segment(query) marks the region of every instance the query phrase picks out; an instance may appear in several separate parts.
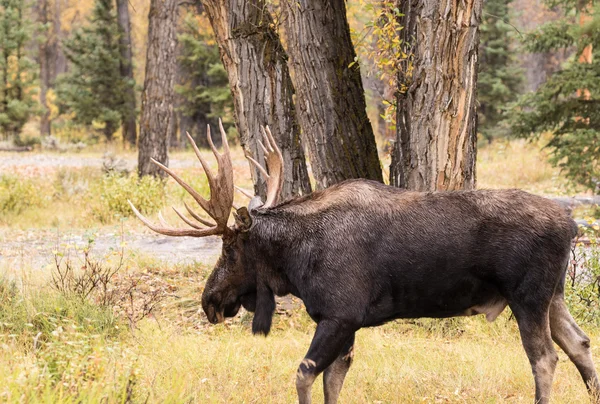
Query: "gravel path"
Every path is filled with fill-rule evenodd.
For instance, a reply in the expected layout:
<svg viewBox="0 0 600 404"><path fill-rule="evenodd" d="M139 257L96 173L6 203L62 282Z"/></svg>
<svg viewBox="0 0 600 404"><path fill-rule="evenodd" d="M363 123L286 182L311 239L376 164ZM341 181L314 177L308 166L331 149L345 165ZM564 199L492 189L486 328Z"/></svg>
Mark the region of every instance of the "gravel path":
<svg viewBox="0 0 600 404"><path fill-rule="evenodd" d="M94 240L92 246L92 256L98 259L105 257L114 250L119 250L123 242L126 255L140 254L146 256L172 264L183 264L196 262L211 265L215 263L221 251L221 240L217 237L194 238L186 237L174 238L143 232L138 233L128 232L122 235L105 230L93 232L71 232L58 235L55 230L36 230L20 231L4 229L0 234L0 268L10 268L14 270L20 268L42 269L54 262L54 251L66 251L75 247L82 248L86 246L90 237Z"/></svg>

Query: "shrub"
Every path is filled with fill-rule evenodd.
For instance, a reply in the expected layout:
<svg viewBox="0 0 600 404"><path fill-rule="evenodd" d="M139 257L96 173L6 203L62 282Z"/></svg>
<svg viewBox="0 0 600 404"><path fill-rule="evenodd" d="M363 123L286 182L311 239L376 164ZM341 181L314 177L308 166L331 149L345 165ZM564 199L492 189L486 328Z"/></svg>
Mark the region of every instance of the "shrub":
<svg viewBox="0 0 600 404"><path fill-rule="evenodd" d="M115 173L108 173L102 177L98 183L94 183L91 187L92 194L97 196L91 203L91 211L93 217L103 223L109 223L116 218L130 216L134 214L126 201L129 200L143 213L147 214L156 212L164 204L165 196L164 181L148 176L139 178L136 173L128 176Z"/></svg>
<svg viewBox="0 0 600 404"><path fill-rule="evenodd" d="M44 201L43 195L40 191L39 184L34 183L32 180L19 178L15 176L3 175L0 178L0 213L8 213L21 214L26 208L41 206Z"/></svg>
<svg viewBox="0 0 600 404"><path fill-rule="evenodd" d="M597 243L600 241L595 233L595 229L582 229L583 235L573 248L572 258L567 273L565 289L565 298L572 315L578 322L596 325L600 325L600 245Z"/></svg>

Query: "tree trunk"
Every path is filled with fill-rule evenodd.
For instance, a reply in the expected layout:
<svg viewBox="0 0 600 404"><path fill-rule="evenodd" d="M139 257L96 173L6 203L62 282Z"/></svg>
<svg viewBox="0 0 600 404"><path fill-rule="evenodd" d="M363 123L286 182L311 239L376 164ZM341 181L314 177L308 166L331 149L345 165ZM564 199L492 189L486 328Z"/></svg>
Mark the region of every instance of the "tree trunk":
<svg viewBox="0 0 600 404"><path fill-rule="evenodd" d="M358 64L354 63L356 55L351 41L344 0L283 1L283 23L286 31L291 70L297 94L296 108L302 130L303 139L309 150L311 164L318 188L324 188L346 179L355 178L365 178L382 181L382 174L372 127L366 113L365 97Z"/></svg>
<svg viewBox="0 0 600 404"><path fill-rule="evenodd" d="M149 15L148 40L144 87L142 97L138 163L138 171L140 176L149 175L164 177L165 173L149 160L152 158L168 166L168 152L169 136L172 132L175 118L173 108L176 61L175 55L177 39L176 34L176 26L178 14L178 0L151 0Z"/></svg>
<svg viewBox="0 0 600 404"><path fill-rule="evenodd" d="M228 74L229 85L233 95L237 126L241 142L246 153L261 162L264 154L256 141L262 137L260 125L269 125L278 144L281 148L284 160L285 177L281 197L285 198L310 192L310 185L292 98L293 88L286 62L287 56L273 27L274 22L263 0L204 0L203 4L213 28L219 46L222 61ZM252 175L255 186L255 191L258 195L265 196L265 182L256 169L252 167Z"/></svg>
<svg viewBox="0 0 600 404"><path fill-rule="evenodd" d="M476 101L477 63L482 0L407 0L399 2L400 11L404 14L402 36L404 51L410 56L399 75L399 87L408 89L397 93L397 137L394 145L390 170L390 185L421 191L471 189L475 187L475 175L477 124Z"/></svg>
<svg viewBox="0 0 600 404"><path fill-rule="evenodd" d="M54 0L54 11L53 28L52 41L53 65L51 71L51 82L54 83L58 75L66 73L68 68L66 57L61 47L61 42L67 33L62 29L61 16L62 12L61 3L62 0ZM71 26L73 26L78 13L76 13L71 22Z"/></svg>
<svg viewBox="0 0 600 404"><path fill-rule="evenodd" d="M50 66L52 54L51 49L51 44L49 30L46 26L48 22L48 0L40 0L38 4L39 22L44 26L43 31L45 40L40 40L39 51L40 81L40 102L42 109L40 117L40 132L42 136L51 136L50 112L47 103L47 92L50 87Z"/></svg>
<svg viewBox="0 0 600 404"><path fill-rule="evenodd" d="M117 17L120 30L120 34L119 41L121 57L120 70L121 76L134 83L132 56L131 28L128 6L128 0L117 0ZM127 110L122 122L123 142L131 146L135 146L137 137L136 122L136 104L134 86L128 86L126 90L125 99Z"/></svg>

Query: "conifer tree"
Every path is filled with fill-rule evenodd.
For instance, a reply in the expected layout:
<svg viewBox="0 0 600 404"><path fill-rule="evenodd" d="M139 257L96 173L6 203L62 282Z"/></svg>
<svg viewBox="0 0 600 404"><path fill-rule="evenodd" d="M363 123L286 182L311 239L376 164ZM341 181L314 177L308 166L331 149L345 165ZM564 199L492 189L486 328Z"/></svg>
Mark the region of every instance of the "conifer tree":
<svg viewBox="0 0 600 404"><path fill-rule="evenodd" d="M180 82L176 89L182 100L179 110L183 115L192 121L195 129L191 131L198 144L208 147L206 139L206 124L217 127L218 119L222 118L225 127L234 125L233 116L233 102L228 83L228 77L219 56L219 49L207 21L202 27L200 23L202 17L189 13L185 16L182 33L178 37L179 44L181 49L179 58L180 70Z"/></svg>
<svg viewBox="0 0 600 404"><path fill-rule="evenodd" d="M126 100L127 89L134 84L120 74L121 58L119 40L120 32L115 13L113 0L95 0L94 8L86 26L76 30L64 44L66 56L70 62L70 71L60 77L57 93L62 112L74 112L74 122L88 126L95 122L104 125L103 134L109 142L119 125L128 112Z"/></svg>
<svg viewBox="0 0 600 404"><path fill-rule="evenodd" d="M494 138L508 135L510 130L509 126L505 119L505 111L509 103L514 102L518 96L520 86L522 82L522 72L516 63L514 45L513 41L515 30L509 23L510 18L509 5L513 0L485 0L483 8L483 16L480 28L479 68L477 89L478 107L478 130L489 142Z"/></svg>
<svg viewBox="0 0 600 404"><path fill-rule="evenodd" d="M544 25L526 36L526 45L531 52L545 52L572 47L576 50L569 61L563 65L562 69L554 74L536 91L522 96L511 112L511 121L513 132L523 136L534 136L547 131L552 135L548 146L551 151L551 163L561 168L564 174L574 182L596 191L600 189L600 59L591 55L592 50L600 50L600 13L578 0L561 0L560 5L565 10L565 17ZM581 61L584 51L590 56Z"/></svg>
<svg viewBox="0 0 600 404"><path fill-rule="evenodd" d="M33 99L36 74L35 64L26 54L25 46L30 39L35 28L33 20L27 16L28 9L26 0L0 0L0 134L3 138L18 137L22 128L36 108L36 104Z"/></svg>

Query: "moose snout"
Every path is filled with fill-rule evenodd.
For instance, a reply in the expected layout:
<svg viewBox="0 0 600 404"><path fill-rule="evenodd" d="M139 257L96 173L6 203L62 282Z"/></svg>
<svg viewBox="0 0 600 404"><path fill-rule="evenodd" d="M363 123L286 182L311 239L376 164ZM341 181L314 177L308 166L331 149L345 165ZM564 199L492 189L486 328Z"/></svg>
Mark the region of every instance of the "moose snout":
<svg viewBox="0 0 600 404"><path fill-rule="evenodd" d="M224 320L224 316L222 312L223 311L217 310L217 308L213 305L208 305L208 306L204 308L205 313L209 322L213 324L217 324L223 322Z"/></svg>

